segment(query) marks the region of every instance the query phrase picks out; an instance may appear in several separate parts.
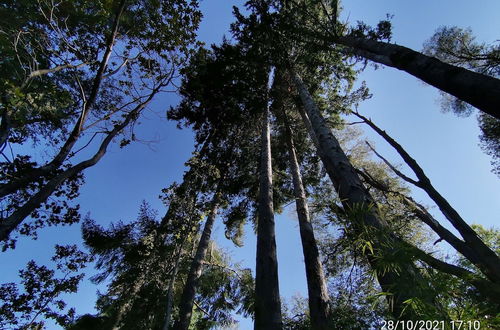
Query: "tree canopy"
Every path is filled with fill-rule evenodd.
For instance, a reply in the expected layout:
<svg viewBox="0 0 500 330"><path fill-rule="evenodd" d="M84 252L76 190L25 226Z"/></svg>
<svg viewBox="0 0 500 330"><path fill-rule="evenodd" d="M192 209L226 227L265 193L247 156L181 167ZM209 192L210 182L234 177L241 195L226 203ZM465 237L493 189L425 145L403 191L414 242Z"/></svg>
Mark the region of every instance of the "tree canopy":
<svg viewBox="0 0 500 330"><path fill-rule="evenodd" d="M0 236L4 255L15 253L34 238L44 242L48 227L80 223L81 238L58 237L54 255L45 266L31 258L17 278L0 286L0 326L9 329L42 329L54 324L67 329L209 329L234 327L242 317L253 320L254 329L370 329L393 323L438 322L446 329L459 321L492 329L500 326L500 239L498 229L481 226L482 219L464 210L439 182L429 160L421 161L405 143L365 114L362 105L371 102L370 82L359 79L371 68L389 67L434 87L441 93L443 109L465 117L477 108L481 148L492 157L493 171L498 174L499 138L499 46L477 42L469 28L441 26L424 44L422 52L405 46L405 40L394 44L391 14L373 24L346 21L340 1L304 0L248 0L243 7L233 7L233 20L223 42L207 45L200 41L197 30L203 14L196 0L38 1L6 1L0 8L5 20L0 23L0 154ZM136 158L134 170L122 175L123 160L110 175L125 183L149 175L162 187L148 195L140 183L106 196L93 187L94 201L82 198L87 173L98 173L107 159L136 154L151 142L143 141L140 134L152 128L150 116L157 116L160 107L161 115L192 136L193 146L175 180L170 169L148 174L149 164ZM308 288L292 298L283 296L283 280L297 276L283 272L280 248L292 230L297 231L297 252ZM94 310L81 314L72 305L70 295L81 296L80 286L89 281L98 289ZM171 139L168 147L154 152L172 164L180 159L173 151L184 142ZM122 201L136 190L144 194L137 216ZM254 260L241 260L230 251L252 248ZM108 205L106 217L98 216L97 198ZM284 229L284 216L298 219L296 228ZM441 122L443 139L447 136L451 120ZM169 135L168 122L155 122ZM384 156L394 150L399 159ZM179 102L166 98L175 92ZM81 272L93 268L90 278ZM244 245L253 240L257 248ZM367 135L382 141L375 144Z"/></svg>

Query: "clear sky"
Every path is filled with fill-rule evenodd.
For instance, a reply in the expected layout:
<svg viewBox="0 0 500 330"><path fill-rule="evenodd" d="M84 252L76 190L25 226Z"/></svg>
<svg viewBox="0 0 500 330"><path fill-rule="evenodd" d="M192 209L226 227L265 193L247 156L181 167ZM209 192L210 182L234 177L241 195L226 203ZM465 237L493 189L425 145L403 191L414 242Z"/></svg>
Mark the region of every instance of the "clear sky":
<svg viewBox="0 0 500 330"><path fill-rule="evenodd" d="M392 68L384 68L375 71L371 69L362 74L374 96L360 106L359 111L370 117L404 146L409 153L419 162L437 188L463 216L468 222L498 227L500 211L500 180L490 172L489 158L478 147L478 130L474 114L469 118L460 118L440 112L437 91L409 75ZM165 112L170 105L175 105L178 98L170 93L158 99L139 127L137 135L144 140L154 140L147 144L132 144L123 149L113 147L98 165L85 171L86 183L82 188L79 200L83 214L90 212L92 218L105 226L112 221L135 219L141 200L148 201L163 214L165 209L157 198L161 189L175 180L180 181L184 168L183 163L189 158L193 147L192 134L188 131L175 129L175 123L166 122ZM421 51L423 42L441 25L456 25L460 27L471 27L478 40L491 43L498 39L500 4L497 0L485 0L474 2L465 0L415 1L387 0L345 0L342 17L354 23L358 20L374 25L388 13L393 15L393 42ZM306 294L305 277L297 224L291 210L286 210L276 221L281 295L288 299L296 293ZM81 242L79 226L50 228L41 230L37 241L20 239L17 249L0 255L2 266L0 282L16 281L17 271L31 259L43 264L51 257L54 244L70 244ZM209 43L221 41L232 20L231 5L240 5L245 1L206 0L200 2L205 16L199 32L200 39ZM255 239L251 231L247 231L245 247L238 249L224 239L222 225L218 224L215 236L220 245L231 251L233 259L254 270L255 258ZM86 280L77 294L68 297L69 304L76 307L78 314L93 313L96 287ZM368 133L369 138L376 141L377 149L395 163L402 162L384 142L375 135ZM415 196L426 204L433 205L422 193L416 191ZM251 321L243 320L239 329L252 329ZM435 211L442 224L446 223Z"/></svg>

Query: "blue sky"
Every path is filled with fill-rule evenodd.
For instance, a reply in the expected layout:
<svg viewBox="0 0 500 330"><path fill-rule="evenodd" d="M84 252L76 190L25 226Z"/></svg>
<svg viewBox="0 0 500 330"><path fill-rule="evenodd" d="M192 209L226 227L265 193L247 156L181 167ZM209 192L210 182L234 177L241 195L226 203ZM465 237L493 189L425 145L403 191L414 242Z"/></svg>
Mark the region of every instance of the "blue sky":
<svg viewBox="0 0 500 330"><path fill-rule="evenodd" d="M369 69L359 78L365 80L374 96L360 106L359 111L370 117L404 146L409 153L419 162L437 188L464 217L467 222L497 227L500 213L500 180L490 172L489 157L478 148L478 130L474 114L469 118L460 118L440 112L437 91L409 75L392 68ZM134 143L123 149L113 147L98 165L85 171L86 181L79 199L84 214L89 211L92 217L105 226L112 221L134 219L142 200L148 201L163 214L165 209L157 198L162 188L183 177L184 163L190 156L193 147L192 134L187 130L179 130L165 119L165 111L179 99L172 93L159 97L138 128L137 135L144 140L156 141L146 144ZM418 50L422 49L422 45L440 25L456 25L460 27L471 27L478 40L491 43L498 39L500 3L496 0L468 1L464 0L418 1L384 0L375 1L359 0L345 0L342 18L354 23L358 19L374 25L388 13L393 15L393 42ZM305 296L306 289L297 222L291 214L292 210L286 210L276 220L281 295L288 299L298 292ZM18 269L23 268L31 258L43 264L51 256L54 244L73 244L81 241L79 226L50 228L42 230L37 241L21 239L16 250L3 253L1 283L15 281ZM205 0L201 2L204 18L199 34L200 39L209 43L219 43L232 21L231 5L241 5L244 1ZM224 239L222 224L217 224L215 237L219 244L229 250L231 255L245 267L254 268L255 258L255 238L251 231L247 231L245 245L240 250ZM93 313L96 287L86 281L77 294L67 298L69 303L77 308L77 314ZM378 151L395 163L402 163L396 154L377 136L369 132L367 136L376 143ZM415 197L429 205L433 205L422 192L415 191ZM253 325L247 320L242 320L240 329L251 329ZM446 225L446 222L433 208L434 213Z"/></svg>

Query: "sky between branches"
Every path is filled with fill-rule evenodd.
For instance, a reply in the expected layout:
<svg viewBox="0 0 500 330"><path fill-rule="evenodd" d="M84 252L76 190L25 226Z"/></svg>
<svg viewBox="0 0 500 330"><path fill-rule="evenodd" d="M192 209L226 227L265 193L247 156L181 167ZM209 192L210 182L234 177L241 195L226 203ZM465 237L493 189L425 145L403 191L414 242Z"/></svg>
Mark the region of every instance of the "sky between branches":
<svg viewBox="0 0 500 330"><path fill-rule="evenodd" d="M490 158L478 148L478 131L475 114L468 118L458 118L451 114L440 112L437 90L404 73L391 68L369 69L360 76L360 81L365 79L374 97L359 106L359 111L389 133L420 163L435 186L462 215L467 222L498 227L500 214L500 179L491 173ZM113 146L99 164L85 172L86 180L79 199L83 214L90 212L91 217L104 226L116 220L130 221L135 218L142 200L147 201L163 215L166 209L157 198L162 188L182 179L184 163L190 156L193 149L192 132L175 129L175 123L165 120L165 111L179 100L175 94L167 94L158 98L138 128L137 137L154 142L146 144L135 143L123 149ZM373 26L388 13L393 15L393 42L420 51L423 44L440 25L470 27L479 42L493 43L498 39L500 4L497 0L483 0L479 3L464 0L418 1L382 0L373 1L359 0L344 0L342 19L354 23L359 19ZM281 295L288 299L296 293L306 295L305 275L297 222L290 209L276 218L277 242ZM76 226L40 229L38 241L20 239L16 250L3 253L1 283L17 281L17 271L32 259L40 263L48 263L55 244L81 244L80 227ZM199 31L199 38L208 44L221 42L224 34L229 37L228 28L232 20L231 5L243 6L244 1L205 0L201 2L204 18ZM222 225L218 223L215 236L219 244L231 251L234 260L249 268L255 268L255 236L247 229L245 246L239 250L224 238ZM86 280L77 294L68 297L68 306L75 306L78 314L93 313L97 287ZM367 137L376 142L377 150L394 163L402 163L396 154L379 138L370 132ZM424 194L414 189L416 199L432 205ZM250 320L241 320L240 329L252 329ZM443 224L447 224L434 207L433 212Z"/></svg>

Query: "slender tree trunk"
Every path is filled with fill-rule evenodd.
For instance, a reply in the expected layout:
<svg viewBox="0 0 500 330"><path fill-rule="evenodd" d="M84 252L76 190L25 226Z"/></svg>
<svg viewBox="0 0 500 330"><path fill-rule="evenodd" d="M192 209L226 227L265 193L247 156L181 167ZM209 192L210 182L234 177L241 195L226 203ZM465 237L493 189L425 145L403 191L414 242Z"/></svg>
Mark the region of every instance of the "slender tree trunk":
<svg viewBox="0 0 500 330"><path fill-rule="evenodd" d="M4 149L6 144L7 144L10 132L10 119L6 108L4 108L0 116L0 154Z"/></svg>
<svg viewBox="0 0 500 330"><path fill-rule="evenodd" d="M129 311L133 304L136 296L145 283L145 278L146 274L142 273L138 279L137 278L132 287L127 292L130 298L119 306L112 329L113 330L118 330L121 328L121 324L126 313ZM146 270L150 268L147 266Z"/></svg>
<svg viewBox="0 0 500 330"><path fill-rule="evenodd" d="M396 68L406 72L441 90L450 94L466 102L500 120L500 80L495 78L445 63L437 59L405 47L399 45L360 38L348 37L337 37L334 42L353 48L353 53L378 63Z"/></svg>
<svg viewBox="0 0 500 330"><path fill-rule="evenodd" d="M255 303L255 317L254 330L277 330L282 329L282 322L280 298L279 291L278 268L275 237L275 230L273 200L271 153L269 115L269 108L266 106L263 118L261 145L260 180L258 210L257 239L256 266Z"/></svg>
<svg viewBox="0 0 500 330"><path fill-rule="evenodd" d="M325 330L332 329L329 325L330 308L329 301L329 297L319 253L312 225L310 219L308 206L294 144L292 136L292 132L284 112L285 136L288 149L290 167L293 181L294 193L296 201L296 207L299 223L300 232L307 278L309 305L312 329Z"/></svg>
<svg viewBox="0 0 500 330"><path fill-rule="evenodd" d="M423 189L436 204L440 210L464 239L465 243L454 247L465 256L473 263L492 281L496 283L500 283L500 259L493 250L486 245L477 234L465 221L460 215L438 191L434 187L432 183L418 163L408 154L404 148L370 120L358 113L354 113L374 130L390 144L398 153L417 176L418 182L403 175L398 171L395 172L405 180ZM382 158L391 168L395 168L383 157ZM463 246L462 251L459 248Z"/></svg>
<svg viewBox="0 0 500 330"><path fill-rule="evenodd" d="M355 231L360 232L363 227L373 228L378 232L383 232L388 228L388 224L377 214L373 206L375 202L363 185L355 170L346 156L337 140L332 134L320 112L301 79L296 73L290 70L291 75L307 114L302 113L303 118L307 121L306 125L313 130L310 132L312 139L317 141L319 146L318 153L335 188L346 212L362 208L367 211L360 216L352 219ZM414 292L399 288L399 286L408 286L410 281L412 284L419 275L414 265L410 263L404 264L400 273L392 270L384 271L378 266L378 261L375 255L368 253L367 258L370 265L375 270L379 284L384 292L389 292L392 296L387 296L390 308L395 318L412 318L411 311L405 308L404 301L411 298L418 288L415 283ZM396 242L391 235L386 235L387 242L379 242L375 240L372 244L374 249L383 253L390 252L386 246Z"/></svg>
<svg viewBox="0 0 500 330"><path fill-rule="evenodd" d="M467 259L475 265L477 261L477 255L469 246L444 227L440 225L438 221L420 204L415 201L410 197L396 191L391 191L387 186L373 178L367 173L363 171L357 171L365 180L369 184L373 187L383 192L392 193L401 197L403 203L412 209L415 215L426 224L443 240L447 242ZM456 276L473 285L479 290L481 294L490 299L500 291L500 285L480 278L469 271L456 266L450 265L435 258L413 246L411 247L415 252L415 256L437 270ZM498 303L500 300L500 295L493 300Z"/></svg>
<svg viewBox="0 0 500 330"><path fill-rule="evenodd" d="M191 264L190 270L184 287L179 306L179 318L173 328L177 330L183 330L188 329L190 324L196 291L200 277L202 273L203 262L206 256L216 215L220 197L219 190L214 195L212 202L211 209L208 214L202 234L199 241L195 256Z"/></svg>
<svg viewBox="0 0 500 330"><path fill-rule="evenodd" d="M436 258L415 246L401 240L401 244L405 246L420 260L426 263L433 268L441 272L455 276L470 284L476 288L480 294L493 303L500 304L500 285L491 282L483 278L464 268L451 264L449 264Z"/></svg>
<svg viewBox="0 0 500 330"><path fill-rule="evenodd" d="M172 312L173 302L174 288L177 275L179 269L180 261L182 257L182 247L181 250L176 260L172 275L169 284L167 295L167 299L165 319L164 324L162 329L164 330L168 330L171 322Z"/></svg>

